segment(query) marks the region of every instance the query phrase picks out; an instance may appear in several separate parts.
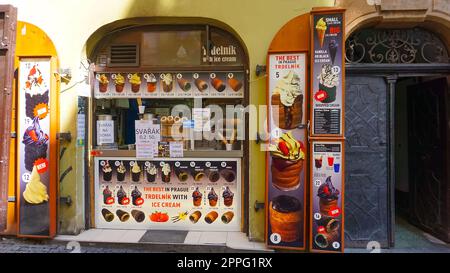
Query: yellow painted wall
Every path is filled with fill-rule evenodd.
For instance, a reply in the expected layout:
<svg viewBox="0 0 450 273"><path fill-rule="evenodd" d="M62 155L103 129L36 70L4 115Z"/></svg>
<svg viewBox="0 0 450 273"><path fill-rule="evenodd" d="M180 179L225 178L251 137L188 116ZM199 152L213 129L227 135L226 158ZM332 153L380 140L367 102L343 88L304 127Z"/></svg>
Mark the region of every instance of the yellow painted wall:
<svg viewBox="0 0 450 273"><path fill-rule="evenodd" d="M66 86L61 84L61 91L83 78L80 67L80 61L86 57L85 51L87 39L98 29L102 26L121 19L137 17L185 17L210 18L220 21L229 26L239 35L249 52L250 66L250 104L265 104L265 78L256 78L255 73L256 64L265 64L268 46L278 30L291 19L297 16L310 11L312 7L325 6L333 6L335 1L331 0L302 1L298 0L153 0L84 0L72 1L50 0L41 0L37 2L32 0L9 0L8 2L18 7L18 20L29 22L38 26L47 33L54 43L59 57L60 67L72 69L73 77L71 82ZM82 217L83 209L82 202L83 198L82 157L79 153L80 149L75 146L75 140L67 148L67 158L61 162L62 168L72 165L76 170L72 171L65 179L61 188L61 194L75 197L75 204L70 208L61 207L61 233L77 233L83 226ZM253 208L255 200L264 200L265 192L265 175L262 169L265 164L264 155L259 146L251 142L250 155L250 239L264 240L264 211L255 212ZM77 91L82 87L78 85L61 94L61 116L60 131L70 131L76 138Z"/></svg>

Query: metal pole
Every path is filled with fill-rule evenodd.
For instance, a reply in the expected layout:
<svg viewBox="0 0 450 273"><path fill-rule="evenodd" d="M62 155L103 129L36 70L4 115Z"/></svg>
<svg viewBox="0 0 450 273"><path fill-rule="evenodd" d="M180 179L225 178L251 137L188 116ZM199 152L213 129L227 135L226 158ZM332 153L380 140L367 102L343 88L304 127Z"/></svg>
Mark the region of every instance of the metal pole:
<svg viewBox="0 0 450 273"><path fill-rule="evenodd" d="M395 94L396 84L398 77L397 75L390 75L385 78L388 84L387 94L388 102L388 144L388 188L387 186L388 194L388 225L389 231L388 235L389 247L395 247Z"/></svg>

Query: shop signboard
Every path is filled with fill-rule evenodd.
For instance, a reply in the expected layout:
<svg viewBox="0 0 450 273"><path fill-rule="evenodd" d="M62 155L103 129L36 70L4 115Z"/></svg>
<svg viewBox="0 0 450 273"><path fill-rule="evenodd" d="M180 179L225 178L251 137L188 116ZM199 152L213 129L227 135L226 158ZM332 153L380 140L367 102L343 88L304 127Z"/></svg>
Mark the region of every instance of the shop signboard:
<svg viewBox="0 0 450 273"><path fill-rule="evenodd" d="M20 59L18 85L18 158L18 174L19 228L19 234L23 236L48 237L52 236L51 211L55 203L51 180L51 170L50 166L51 160L57 160L50 157L51 144L50 140L51 132L51 124L50 103L52 98L51 85L51 58L24 58Z"/></svg>
<svg viewBox="0 0 450 273"><path fill-rule="evenodd" d="M240 158L230 158L225 160L198 158L156 158L149 160L138 160L131 158L97 157L95 161L95 210L96 228L145 229L192 230L225 231L239 231L241 222L241 189Z"/></svg>
<svg viewBox="0 0 450 273"><path fill-rule="evenodd" d="M312 183L310 192L311 204L311 227L310 248L314 251L320 251L341 252L344 248L344 217L343 213L344 201L344 149L343 140L335 141L315 140L311 142L310 164L311 170L310 169Z"/></svg>
<svg viewBox="0 0 450 273"><path fill-rule="evenodd" d="M343 136L344 128L344 90L345 86L344 49L344 37L345 33L344 26L344 12L328 11L326 12L316 12L312 13L311 26L311 111L312 125L311 136L317 136L330 137Z"/></svg>
<svg viewBox="0 0 450 273"><path fill-rule="evenodd" d="M270 133L269 146L269 151L267 155L266 212L266 238L267 246L271 248L282 248L305 249L305 188L307 168L307 152L306 110L307 92L306 75L307 71L306 52L295 53L269 54L268 61L268 99L269 104L268 111L268 128Z"/></svg>

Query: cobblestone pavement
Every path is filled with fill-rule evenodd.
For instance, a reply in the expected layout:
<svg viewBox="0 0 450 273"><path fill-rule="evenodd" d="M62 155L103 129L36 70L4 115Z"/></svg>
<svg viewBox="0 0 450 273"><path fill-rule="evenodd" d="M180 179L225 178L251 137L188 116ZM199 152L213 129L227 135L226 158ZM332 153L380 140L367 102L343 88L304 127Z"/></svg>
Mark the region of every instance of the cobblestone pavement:
<svg viewBox="0 0 450 273"><path fill-rule="evenodd" d="M107 244L67 242L51 240L40 240L10 237L0 237L0 253L190 253L195 252L210 253L235 253L239 252L244 253L252 253L249 251L240 251L228 248L224 246L202 246L159 244L125 244L121 243L113 244Z"/></svg>

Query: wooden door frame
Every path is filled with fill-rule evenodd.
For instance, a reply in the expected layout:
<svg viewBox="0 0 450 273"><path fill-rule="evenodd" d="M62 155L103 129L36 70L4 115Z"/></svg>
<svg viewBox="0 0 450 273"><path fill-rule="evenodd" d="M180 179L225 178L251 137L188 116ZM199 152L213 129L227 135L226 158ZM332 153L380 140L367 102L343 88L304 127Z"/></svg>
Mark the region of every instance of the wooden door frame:
<svg viewBox="0 0 450 273"><path fill-rule="evenodd" d="M387 198L388 202L387 206L388 210L387 220L388 226L388 241L390 249L395 246L395 159L395 94L397 79L405 77L443 76L450 76L450 64L346 64L346 76L356 76L379 77L385 78L388 86L387 91L386 104L387 115L386 126L387 126L388 156L387 158L388 184L387 190L388 196Z"/></svg>
<svg viewBox="0 0 450 273"><path fill-rule="evenodd" d="M12 134L11 131L12 99L12 87L14 75L14 62L16 38L17 14L17 9L11 5L0 5L0 13L4 14L3 23L3 37L0 38L1 42L0 49L7 51L4 56L5 60L5 65L0 73L2 74L1 78L3 79L0 83L0 89L2 93L0 97L0 135L3 139L0 145L0 234L6 229L8 213L7 214L9 198L8 194L10 163L10 148Z"/></svg>

